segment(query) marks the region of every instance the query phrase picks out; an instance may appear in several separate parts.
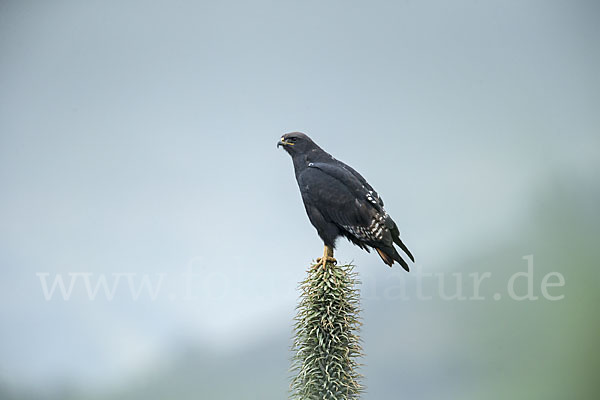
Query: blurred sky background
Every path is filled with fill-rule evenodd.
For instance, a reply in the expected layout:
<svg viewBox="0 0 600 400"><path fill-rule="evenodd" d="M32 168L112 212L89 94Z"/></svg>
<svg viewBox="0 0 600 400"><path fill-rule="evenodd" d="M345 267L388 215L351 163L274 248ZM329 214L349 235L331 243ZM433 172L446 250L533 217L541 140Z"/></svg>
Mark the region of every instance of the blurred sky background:
<svg viewBox="0 0 600 400"><path fill-rule="evenodd" d="M558 393L590 395L598 365L598 233L600 190L600 6L595 1L380 1L364 2L342 1L3 1L0 11L0 398L209 398L268 399L285 397L292 320L300 282L311 260L321 255L322 244L305 215L289 157L274 145L283 132L303 131L336 157L359 170L380 193L418 262L409 275L388 268L376 257L340 240L337 259L354 262L363 281L367 398L487 398L547 398ZM414 272L490 271L508 274L524 270L529 253L543 271L559 271L565 276L564 301L404 302L379 297L393 280L406 279L408 288L414 286ZM110 273L167 274L158 297L132 300L124 284L112 299L89 300L78 286L69 301L44 299L39 273ZM180 276L191 268L196 274L193 299L184 298Z"/></svg>

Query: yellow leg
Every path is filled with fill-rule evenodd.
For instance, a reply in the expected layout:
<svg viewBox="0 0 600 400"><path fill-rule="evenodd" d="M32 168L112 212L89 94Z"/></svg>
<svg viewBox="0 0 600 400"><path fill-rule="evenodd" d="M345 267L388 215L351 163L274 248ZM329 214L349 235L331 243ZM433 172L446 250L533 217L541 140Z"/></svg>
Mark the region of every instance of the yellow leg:
<svg viewBox="0 0 600 400"><path fill-rule="evenodd" d="M334 266L337 262L337 261L333 256L333 248L326 245L325 244L324 249L323 257L317 259L317 266L321 264L325 267L326 267L327 263L332 263Z"/></svg>

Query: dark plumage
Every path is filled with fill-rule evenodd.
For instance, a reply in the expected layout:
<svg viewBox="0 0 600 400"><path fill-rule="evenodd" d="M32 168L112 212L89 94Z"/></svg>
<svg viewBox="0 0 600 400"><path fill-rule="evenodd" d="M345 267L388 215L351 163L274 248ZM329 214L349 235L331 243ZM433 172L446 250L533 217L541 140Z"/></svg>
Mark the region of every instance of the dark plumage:
<svg viewBox="0 0 600 400"><path fill-rule="evenodd" d="M336 159L322 149L305 134L296 132L283 135L277 145L283 147L292 157L296 177L308 217L326 246L333 249L337 238L343 236L359 247L369 252L371 248L375 249L386 264L390 266L396 261L408 272L409 268L393 245L398 245L414 263L414 258L399 236L399 231L395 223L384 209L384 203L377 193L356 170Z"/></svg>

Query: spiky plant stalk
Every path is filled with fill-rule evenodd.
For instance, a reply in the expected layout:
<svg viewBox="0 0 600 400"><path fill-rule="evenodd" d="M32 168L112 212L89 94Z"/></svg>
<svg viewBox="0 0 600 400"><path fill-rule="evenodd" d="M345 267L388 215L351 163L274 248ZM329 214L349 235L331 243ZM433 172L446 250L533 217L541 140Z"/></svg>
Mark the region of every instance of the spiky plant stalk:
<svg viewBox="0 0 600 400"><path fill-rule="evenodd" d="M351 265L337 266L329 262L325 267L320 263L309 267L307 278L300 284L301 296L295 320L295 336L293 346L294 352L292 370L295 374L291 383L291 398L298 400L341 400L358 399L362 390L360 382L361 375L357 372L358 365L357 358L363 354L358 333L361 324L359 320L359 298L358 281Z"/></svg>

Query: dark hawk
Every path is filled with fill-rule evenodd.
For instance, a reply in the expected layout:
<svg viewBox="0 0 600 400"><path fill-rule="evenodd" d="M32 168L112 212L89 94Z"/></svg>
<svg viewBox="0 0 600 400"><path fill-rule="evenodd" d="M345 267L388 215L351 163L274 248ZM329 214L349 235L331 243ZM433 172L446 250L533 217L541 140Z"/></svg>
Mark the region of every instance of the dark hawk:
<svg viewBox="0 0 600 400"><path fill-rule="evenodd" d="M390 266L397 261L406 271L410 271L408 265L395 248L394 243L414 262L414 257L399 237L399 231L396 224L384 209L383 200L365 179L355 170L324 151L305 134L298 132L284 134L276 145L283 147L292 158L296 177L307 214L312 224L316 229L325 246L323 258L317 260L325 265L329 261L335 262L333 255L336 239L342 236L369 253L371 248L375 249L385 263Z"/></svg>

